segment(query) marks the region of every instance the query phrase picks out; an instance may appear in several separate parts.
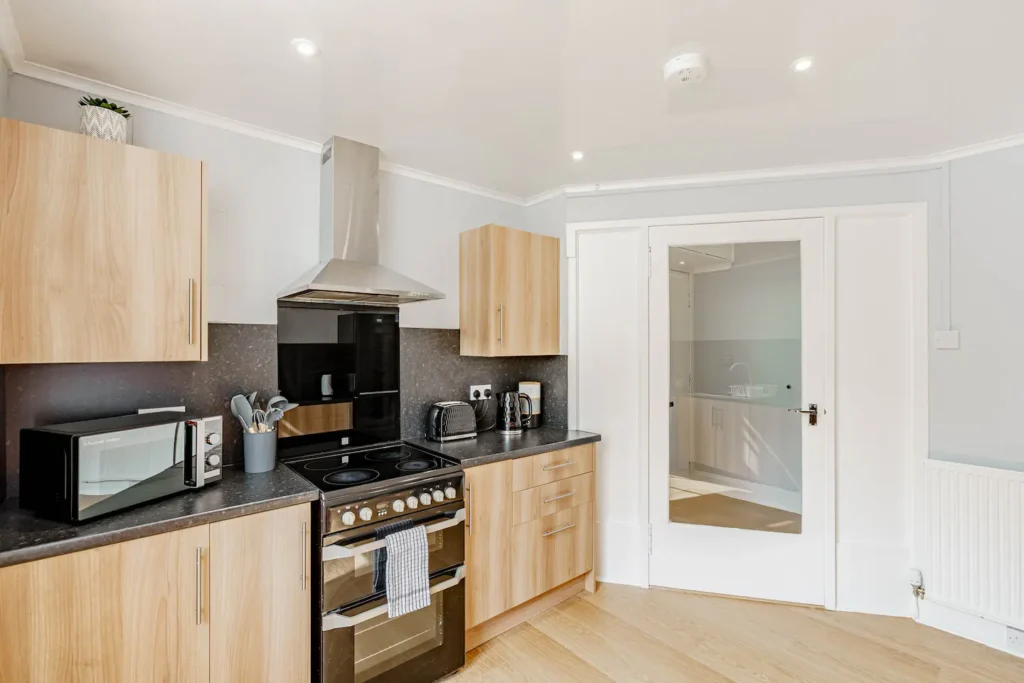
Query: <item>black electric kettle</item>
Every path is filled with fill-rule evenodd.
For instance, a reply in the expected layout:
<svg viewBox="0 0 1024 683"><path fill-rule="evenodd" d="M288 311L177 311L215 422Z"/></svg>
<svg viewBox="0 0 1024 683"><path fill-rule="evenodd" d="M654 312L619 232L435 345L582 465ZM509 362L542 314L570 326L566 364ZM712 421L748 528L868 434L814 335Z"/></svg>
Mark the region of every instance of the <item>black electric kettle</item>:
<svg viewBox="0 0 1024 683"><path fill-rule="evenodd" d="M497 414L496 429L500 435L517 435L522 433L525 424L533 415L533 406L531 397L524 393L514 392L502 392L497 395ZM529 414L524 417L521 406L521 399L525 399L528 406Z"/></svg>

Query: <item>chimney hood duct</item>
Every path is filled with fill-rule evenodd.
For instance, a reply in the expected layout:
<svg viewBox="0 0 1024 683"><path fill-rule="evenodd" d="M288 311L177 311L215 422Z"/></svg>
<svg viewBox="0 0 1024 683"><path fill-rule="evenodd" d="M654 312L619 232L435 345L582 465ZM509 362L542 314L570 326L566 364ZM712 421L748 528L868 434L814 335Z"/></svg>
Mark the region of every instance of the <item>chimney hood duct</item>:
<svg viewBox="0 0 1024 683"><path fill-rule="evenodd" d="M334 136L324 145L321 156L320 205L320 263L281 293L279 300L327 303L350 303L370 305L393 305L446 298L444 294L380 265L378 224L379 208L379 149Z"/></svg>

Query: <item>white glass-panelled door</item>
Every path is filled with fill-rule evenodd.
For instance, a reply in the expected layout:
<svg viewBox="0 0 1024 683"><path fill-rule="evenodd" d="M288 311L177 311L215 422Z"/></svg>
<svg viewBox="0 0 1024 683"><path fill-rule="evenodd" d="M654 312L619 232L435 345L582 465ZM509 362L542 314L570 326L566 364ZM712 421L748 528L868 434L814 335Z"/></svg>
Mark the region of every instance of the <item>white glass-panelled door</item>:
<svg viewBox="0 0 1024 683"><path fill-rule="evenodd" d="M824 231L822 218L650 227L650 440L651 584L690 590L819 605L825 602L827 491L825 388L826 332L824 313Z"/></svg>

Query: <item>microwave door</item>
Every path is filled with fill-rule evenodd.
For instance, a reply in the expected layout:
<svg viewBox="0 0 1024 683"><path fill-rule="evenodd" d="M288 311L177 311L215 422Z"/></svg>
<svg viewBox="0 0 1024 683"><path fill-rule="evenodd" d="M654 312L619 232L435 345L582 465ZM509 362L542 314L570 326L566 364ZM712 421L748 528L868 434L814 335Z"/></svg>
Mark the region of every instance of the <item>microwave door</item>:
<svg viewBox="0 0 1024 683"><path fill-rule="evenodd" d="M184 466L187 437L184 423L173 423L104 434L79 437L77 447L77 476L73 482L76 488L77 520L83 520L181 491L185 488Z"/></svg>

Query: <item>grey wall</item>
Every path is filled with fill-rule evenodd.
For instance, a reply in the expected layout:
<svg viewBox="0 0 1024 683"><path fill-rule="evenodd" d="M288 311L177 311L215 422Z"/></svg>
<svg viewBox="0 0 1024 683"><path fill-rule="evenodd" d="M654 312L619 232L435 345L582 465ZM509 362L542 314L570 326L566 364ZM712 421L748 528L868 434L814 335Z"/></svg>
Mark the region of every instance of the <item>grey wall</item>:
<svg viewBox="0 0 1024 683"><path fill-rule="evenodd" d="M0 54L0 117L4 117L8 115L8 94L11 75L9 68L3 56Z"/></svg>
<svg viewBox="0 0 1024 683"><path fill-rule="evenodd" d="M130 105L129 141L136 145L204 160L208 166L207 187L209 208L208 317L213 322L276 324L276 294L317 261L318 240L319 154ZM78 91L15 74L11 79L8 112L11 118L72 131L79 129Z"/></svg>
<svg viewBox="0 0 1024 683"><path fill-rule="evenodd" d="M202 415L222 415L224 419L224 451L226 464L240 463L240 427L230 413L228 401L234 394L257 390L266 398L277 386L276 325L210 324L209 362L29 365L7 366L3 374L7 398L3 421L6 425L6 491L8 496L16 496L19 489L18 473L20 430L25 427L132 413L141 408L184 406L189 412Z"/></svg>
<svg viewBox="0 0 1024 683"><path fill-rule="evenodd" d="M504 358L463 357L459 355L459 331L438 329L402 329L401 341L402 425L403 437L423 436L429 406L439 400L467 400L469 386L473 384L491 384L494 392L516 390L520 380L534 380L542 382L542 418L545 425L566 427L568 423L567 392L567 356Z"/></svg>
<svg viewBox="0 0 1024 683"><path fill-rule="evenodd" d="M1024 385L1024 365L1019 361L1017 332L1024 332L1024 323L1017 314L1024 291L1024 274L1017 262L1024 240L1024 208L1019 197L1024 178L1024 146L961 159L948 163L950 182L946 191L943 169L743 184L569 198L566 211L568 221L585 221L924 201L928 203L929 259L929 318L932 329L943 328L951 311L951 326L961 332L962 349L954 351L930 351L930 449L934 457L1024 470L1024 435L1016 427L1024 400L1018 388ZM948 225L944 205L948 195L950 208Z"/></svg>

